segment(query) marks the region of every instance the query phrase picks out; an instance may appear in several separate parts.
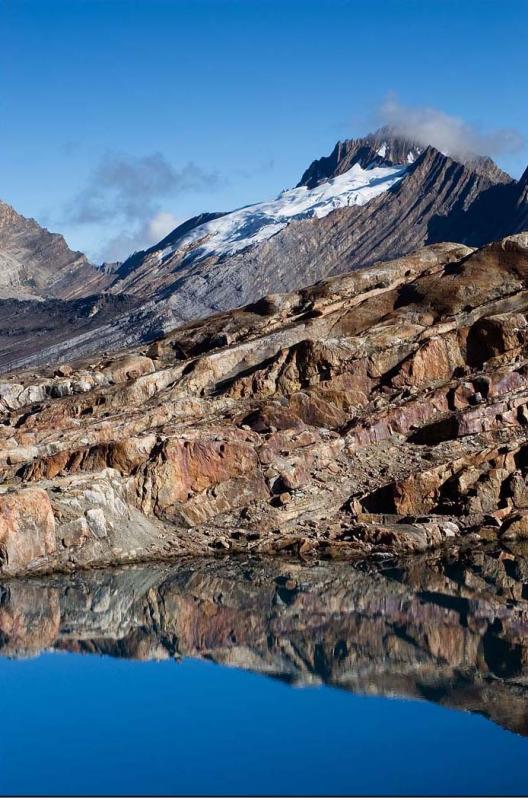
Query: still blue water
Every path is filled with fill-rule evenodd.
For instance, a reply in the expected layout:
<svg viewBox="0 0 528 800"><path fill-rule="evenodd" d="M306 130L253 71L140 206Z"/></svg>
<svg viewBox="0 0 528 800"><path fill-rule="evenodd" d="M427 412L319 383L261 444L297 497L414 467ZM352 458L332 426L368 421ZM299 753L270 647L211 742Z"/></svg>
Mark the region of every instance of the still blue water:
<svg viewBox="0 0 528 800"><path fill-rule="evenodd" d="M0 793L189 794L355 794L525 794L528 790L528 739L505 730L480 715L447 709L428 702L361 696L329 687L296 688L262 675L192 659L144 663L99 656L51 653L27 660L0 659L0 719L2 723L2 745L0 751Z"/></svg>

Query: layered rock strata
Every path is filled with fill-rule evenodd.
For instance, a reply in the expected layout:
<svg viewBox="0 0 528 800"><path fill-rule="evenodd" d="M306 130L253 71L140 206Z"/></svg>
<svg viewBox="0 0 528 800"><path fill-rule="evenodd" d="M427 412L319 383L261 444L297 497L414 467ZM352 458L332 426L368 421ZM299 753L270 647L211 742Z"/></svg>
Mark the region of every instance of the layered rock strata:
<svg viewBox="0 0 528 800"><path fill-rule="evenodd" d="M477 250L456 244L433 245L403 258L330 279L286 295L269 295L250 306L183 326L150 346L38 373L8 374L0 384L0 562L5 575L138 561L185 554L238 553L293 553L353 557L420 552L452 542L528 537L528 234L519 234Z"/></svg>
<svg viewBox="0 0 528 800"><path fill-rule="evenodd" d="M0 200L0 299L13 298L23 301L57 298L68 300L100 292L110 283L110 279L103 270L91 264L81 252L70 250L63 237L59 234L51 233L36 222L19 214L10 206ZM0 307L8 307L5 303Z"/></svg>

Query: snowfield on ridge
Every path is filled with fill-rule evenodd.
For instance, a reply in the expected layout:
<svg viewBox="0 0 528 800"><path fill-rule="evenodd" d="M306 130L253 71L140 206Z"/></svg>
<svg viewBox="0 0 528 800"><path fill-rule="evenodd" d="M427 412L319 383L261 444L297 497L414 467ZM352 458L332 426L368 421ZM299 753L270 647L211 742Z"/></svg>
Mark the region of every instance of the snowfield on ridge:
<svg viewBox="0 0 528 800"><path fill-rule="evenodd" d="M161 262L178 251L188 249L185 264L215 255L230 255L270 238L294 220L324 217L337 208L354 205L364 205L402 180L409 168L405 166L363 168L356 163L349 171L309 189L305 186L284 190L275 200L245 206L198 226L171 245L156 252Z"/></svg>

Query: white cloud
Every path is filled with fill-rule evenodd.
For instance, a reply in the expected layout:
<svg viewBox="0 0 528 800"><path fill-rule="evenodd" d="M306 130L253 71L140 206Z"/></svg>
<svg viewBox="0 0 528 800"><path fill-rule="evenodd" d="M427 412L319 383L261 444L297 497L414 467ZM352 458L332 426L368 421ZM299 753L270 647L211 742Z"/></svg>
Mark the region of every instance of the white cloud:
<svg viewBox="0 0 528 800"><path fill-rule="evenodd" d="M178 170L160 153L155 152L141 157L109 152L105 154L94 168L85 185L64 210L66 220L74 224L106 223L110 219L120 218L128 222L140 222L159 210L158 202L164 197L191 192L210 192L222 184L218 172L209 172L190 161Z"/></svg>
<svg viewBox="0 0 528 800"><path fill-rule="evenodd" d="M395 129L398 133L423 145L432 145L446 154L462 157L478 154L491 156L518 152L524 146L524 137L515 129L498 129L485 132L480 127L468 123L458 117L452 116L434 107L415 107L402 105L395 95L389 95L378 110L378 116L382 123Z"/></svg>
<svg viewBox="0 0 528 800"><path fill-rule="evenodd" d="M160 211L155 214L153 218L148 221L146 228L146 238L149 246L158 242L171 232L181 221L169 212Z"/></svg>
<svg viewBox="0 0 528 800"><path fill-rule="evenodd" d="M136 251L143 250L158 242L182 222L170 212L158 211L151 218L127 231L123 231L110 239L96 255L95 261L122 261Z"/></svg>
<svg viewBox="0 0 528 800"><path fill-rule="evenodd" d="M161 203L168 204L172 196L188 193L210 193L223 184L224 180L216 171L207 171L190 161L179 168L175 168L161 153L155 152L140 157L108 152L95 165L84 186L66 207L61 225L86 226L97 227L103 234L99 240L100 244L92 258L98 261L111 261L122 260L135 251L145 249L163 238L181 222L169 212L162 210Z"/></svg>

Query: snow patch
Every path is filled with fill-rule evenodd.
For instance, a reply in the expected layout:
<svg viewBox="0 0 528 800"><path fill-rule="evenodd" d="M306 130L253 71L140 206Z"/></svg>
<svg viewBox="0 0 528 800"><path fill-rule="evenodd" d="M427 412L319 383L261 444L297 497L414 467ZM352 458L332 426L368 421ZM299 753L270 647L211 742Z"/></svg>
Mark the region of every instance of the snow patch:
<svg viewBox="0 0 528 800"><path fill-rule="evenodd" d="M336 209L348 206L362 206L402 180L409 168L403 166L363 168L356 163L350 170L311 189L302 186L284 191L274 200L244 207L198 226L169 247L157 252L158 259L164 260L178 251L187 251L185 262L203 259L210 256L230 255L269 239L293 221L324 217Z"/></svg>
<svg viewBox="0 0 528 800"><path fill-rule="evenodd" d="M420 148L416 148L414 149L409 151L408 155L407 156L407 163L411 164L415 162L418 157L422 154L423 150Z"/></svg>

